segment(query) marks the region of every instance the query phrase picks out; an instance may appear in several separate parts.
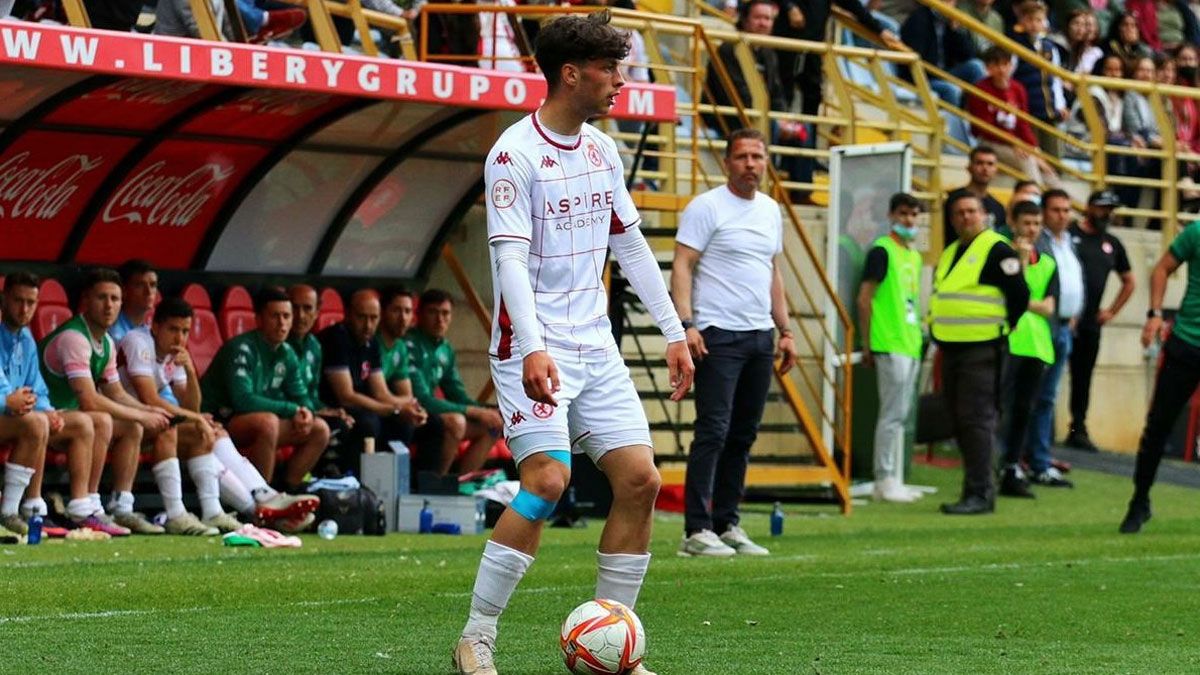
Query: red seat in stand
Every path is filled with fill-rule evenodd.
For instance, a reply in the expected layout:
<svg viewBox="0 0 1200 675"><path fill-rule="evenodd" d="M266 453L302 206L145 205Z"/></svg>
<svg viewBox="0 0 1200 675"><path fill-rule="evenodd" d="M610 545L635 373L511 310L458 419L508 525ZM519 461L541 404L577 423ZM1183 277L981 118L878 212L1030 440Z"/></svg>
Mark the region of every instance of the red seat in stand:
<svg viewBox="0 0 1200 675"><path fill-rule="evenodd" d="M193 307L192 327L188 342L188 348L198 375L203 376L223 342L212 306L210 296L203 286L193 283L184 288L181 297Z"/></svg>
<svg viewBox="0 0 1200 675"><path fill-rule="evenodd" d="M222 336L226 342L236 336L255 328L255 319L253 301L250 294L244 286L231 286L225 293L218 318Z"/></svg>
<svg viewBox="0 0 1200 675"><path fill-rule="evenodd" d="M33 317L30 327L33 336L39 341L73 316L73 312L70 308L66 291L60 283L52 279L47 279L42 282L39 290L38 305Z"/></svg>

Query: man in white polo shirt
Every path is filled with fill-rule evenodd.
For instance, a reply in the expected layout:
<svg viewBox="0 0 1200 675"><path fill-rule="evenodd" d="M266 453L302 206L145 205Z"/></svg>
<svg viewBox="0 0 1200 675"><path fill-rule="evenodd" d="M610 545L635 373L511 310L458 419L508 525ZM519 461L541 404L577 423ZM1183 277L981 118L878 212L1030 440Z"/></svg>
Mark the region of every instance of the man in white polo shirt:
<svg viewBox="0 0 1200 675"><path fill-rule="evenodd" d="M778 261L783 249L781 212L775 200L757 190L768 161L764 137L754 129L740 129L729 136L725 159L728 183L696 197L683 212L677 235L671 281L674 302L685 327L688 346L696 363L696 431L690 450L685 485L686 510L685 535L679 553L690 556L766 555L769 551L753 542L739 526L738 508L742 498L749 456L763 413L776 351L783 355L782 371L790 370L796 358ZM772 327L780 330L778 349L772 344Z"/></svg>

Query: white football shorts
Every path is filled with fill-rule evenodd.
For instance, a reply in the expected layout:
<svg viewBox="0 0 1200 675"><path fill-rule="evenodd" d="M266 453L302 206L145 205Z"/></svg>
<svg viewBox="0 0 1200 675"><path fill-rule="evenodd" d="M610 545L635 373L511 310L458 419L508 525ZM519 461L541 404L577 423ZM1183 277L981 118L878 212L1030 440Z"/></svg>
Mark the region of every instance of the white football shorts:
<svg viewBox="0 0 1200 675"><path fill-rule="evenodd" d="M518 463L533 453L570 449L574 453L586 453L595 463L610 450L633 445L652 445L647 419L626 365L620 358L600 363L583 363L569 359L554 360L559 374L560 390L556 395L557 407L535 402L526 395L522 381L523 360L515 356L506 360L490 359L490 368L510 450Z"/></svg>

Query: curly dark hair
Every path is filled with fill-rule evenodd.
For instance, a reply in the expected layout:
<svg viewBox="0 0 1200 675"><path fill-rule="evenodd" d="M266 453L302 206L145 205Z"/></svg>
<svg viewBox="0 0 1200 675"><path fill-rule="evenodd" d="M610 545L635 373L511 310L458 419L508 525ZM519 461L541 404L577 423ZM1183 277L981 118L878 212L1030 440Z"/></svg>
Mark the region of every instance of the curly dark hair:
<svg viewBox="0 0 1200 675"><path fill-rule="evenodd" d="M630 49L629 37L626 33L610 25L611 14L607 9L584 16L578 14L568 15L557 19L542 27L538 33L535 45L535 58L547 82L549 92L553 92L560 83L562 66L568 63L582 65L591 60L611 59L624 60Z"/></svg>

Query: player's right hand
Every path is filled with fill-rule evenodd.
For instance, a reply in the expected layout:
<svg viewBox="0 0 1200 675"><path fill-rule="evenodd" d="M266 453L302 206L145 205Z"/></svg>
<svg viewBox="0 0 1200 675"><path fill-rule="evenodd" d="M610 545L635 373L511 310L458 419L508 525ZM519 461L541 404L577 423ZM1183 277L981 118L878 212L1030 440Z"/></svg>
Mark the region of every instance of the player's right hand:
<svg viewBox="0 0 1200 675"><path fill-rule="evenodd" d="M166 430L170 427L171 415L161 409L156 408L145 412L142 417L142 426L147 430L153 432L162 432Z"/></svg>
<svg viewBox="0 0 1200 675"><path fill-rule="evenodd" d="M668 365L670 379L669 381L673 391L669 398L673 401L681 401L692 387L695 371L695 366L688 348L682 342L672 342L667 345L666 358Z"/></svg>
<svg viewBox="0 0 1200 675"><path fill-rule="evenodd" d="M688 329L685 334L687 345L693 359L699 361L706 357L708 353L703 336L697 328L693 327Z"/></svg>
<svg viewBox="0 0 1200 675"><path fill-rule="evenodd" d="M545 351L537 351L523 358L523 384L526 395L533 401L557 406L557 402L553 395L560 390L560 384L557 368L549 354Z"/></svg>
<svg viewBox="0 0 1200 675"><path fill-rule="evenodd" d="M32 411L36 401L36 396L29 387L22 387L15 390L5 398L5 402L8 414L14 416L19 416L24 415Z"/></svg>

